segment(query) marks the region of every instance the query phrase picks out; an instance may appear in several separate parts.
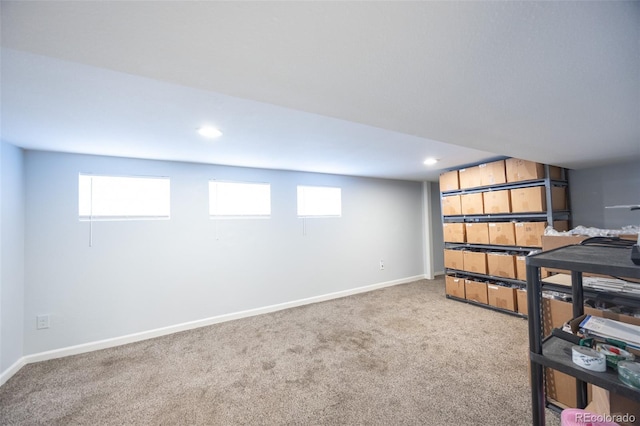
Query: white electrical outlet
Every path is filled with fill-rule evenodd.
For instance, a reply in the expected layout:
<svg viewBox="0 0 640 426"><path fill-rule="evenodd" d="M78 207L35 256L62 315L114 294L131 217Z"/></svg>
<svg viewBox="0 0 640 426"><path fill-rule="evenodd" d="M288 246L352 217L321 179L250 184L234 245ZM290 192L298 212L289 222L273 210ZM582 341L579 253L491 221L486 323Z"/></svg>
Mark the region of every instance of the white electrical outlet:
<svg viewBox="0 0 640 426"><path fill-rule="evenodd" d="M384 261L382 260L380 260L379 266L380 270L384 270L385 268Z"/></svg>
<svg viewBox="0 0 640 426"><path fill-rule="evenodd" d="M36 318L36 323L37 329L48 329L50 326L50 316L48 315L38 315Z"/></svg>

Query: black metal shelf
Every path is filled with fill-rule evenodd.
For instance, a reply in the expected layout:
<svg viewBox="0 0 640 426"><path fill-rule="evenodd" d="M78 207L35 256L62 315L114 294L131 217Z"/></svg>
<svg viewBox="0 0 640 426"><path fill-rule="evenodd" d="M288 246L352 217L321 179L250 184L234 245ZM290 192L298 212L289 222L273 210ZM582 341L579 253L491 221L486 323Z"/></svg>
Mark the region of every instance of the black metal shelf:
<svg viewBox="0 0 640 426"><path fill-rule="evenodd" d="M539 253L528 257L527 264L533 266L540 267L555 268L589 273L640 279L640 266L634 264L630 259L631 250L627 247L609 247L590 245L571 245Z"/></svg>
<svg viewBox="0 0 640 426"><path fill-rule="evenodd" d="M527 319L527 316L521 313L504 309L475 301L461 298L447 294L445 298L457 301L462 302L476 306L492 310L507 314L514 316L523 318Z"/></svg>
<svg viewBox="0 0 640 426"><path fill-rule="evenodd" d="M440 191L441 197L470 194L484 193L514 189L538 187L543 188L546 207L545 211L497 213L454 215L441 215L442 224L453 223L479 223L502 222L547 222L551 224L557 220L571 220L570 208L553 211L552 188L557 187L567 188L566 195L568 204L569 199L567 174L565 169L560 169L561 173L558 180L551 177L550 165L544 165L544 178L498 184L478 186L470 188ZM487 244L477 244L465 242L444 242L446 249L474 249L502 252L514 252L528 255L533 251L540 250L540 247L515 246ZM478 274L455 270L457 274L462 274L478 278L514 284L520 287L525 287L526 282L519 280L515 280L483 274Z"/></svg>
<svg viewBox="0 0 640 426"><path fill-rule="evenodd" d="M609 390L627 398L640 402L640 391L625 384L618 379L618 374L609 368L606 372L594 372L578 366L572 362L572 354L571 349L573 344L554 336L551 336L543 341L543 354L531 354L531 360L544 366L549 367L566 374L573 376L582 381L591 383L595 385Z"/></svg>
<svg viewBox="0 0 640 426"><path fill-rule="evenodd" d="M535 221L539 221L541 222L547 220L548 216L547 212L530 212L528 213L495 213L467 215L449 215L443 216L443 222L446 223L493 222L500 221L505 222L521 220ZM568 219L570 215L569 210L560 210L551 212L555 221L564 218Z"/></svg>
<svg viewBox="0 0 640 426"><path fill-rule="evenodd" d="M529 252L539 250L542 248L538 247L513 246L501 245L484 244L464 243L459 243L445 242L445 248L450 249L484 249L498 251L512 251Z"/></svg>
<svg viewBox="0 0 640 426"><path fill-rule="evenodd" d="M529 317L528 321L529 335L533 425L545 426L545 410L546 402L543 366L552 368L577 378L577 408L584 408L587 401L586 383L590 382L604 389L626 396L640 402L640 390L623 385L612 372L598 373L591 372L573 364L570 351L566 351L571 344L556 338L542 340L542 323L541 296L543 285L540 276L540 267L558 268L571 271L572 282L571 289L574 318L584 313L584 295L591 292L583 289L582 273L591 273L640 279L640 266L634 265L630 258L631 248L606 247L591 245L573 245L531 255L526 257L527 273L527 301ZM601 297L608 292L599 292ZM629 297L640 301L640 297Z"/></svg>
<svg viewBox="0 0 640 426"><path fill-rule="evenodd" d="M460 270L448 268L445 268L445 274L453 274L467 276L495 281L518 285L522 288L526 288L526 281L496 276Z"/></svg>
<svg viewBox="0 0 640 426"><path fill-rule="evenodd" d="M441 196L458 195L482 192L494 191L541 186L545 186L546 182L546 179L536 179L534 180L530 180L511 183L483 186L455 190L441 191ZM565 180L559 180L551 179L549 183L553 186L568 186L568 182Z"/></svg>

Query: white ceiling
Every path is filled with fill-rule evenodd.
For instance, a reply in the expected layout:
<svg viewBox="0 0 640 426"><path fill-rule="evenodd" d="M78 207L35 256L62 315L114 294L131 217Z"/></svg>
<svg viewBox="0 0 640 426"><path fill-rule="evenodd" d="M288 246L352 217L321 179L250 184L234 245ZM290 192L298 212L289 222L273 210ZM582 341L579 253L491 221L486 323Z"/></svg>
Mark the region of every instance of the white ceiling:
<svg viewBox="0 0 640 426"><path fill-rule="evenodd" d="M30 149L36 149L418 180L436 180L440 170L508 155L577 169L640 159L640 2L355 2L81 1L1 1L2 140ZM225 135L214 142L203 141L194 130L205 122L217 125ZM421 163L429 155L442 160L430 169Z"/></svg>

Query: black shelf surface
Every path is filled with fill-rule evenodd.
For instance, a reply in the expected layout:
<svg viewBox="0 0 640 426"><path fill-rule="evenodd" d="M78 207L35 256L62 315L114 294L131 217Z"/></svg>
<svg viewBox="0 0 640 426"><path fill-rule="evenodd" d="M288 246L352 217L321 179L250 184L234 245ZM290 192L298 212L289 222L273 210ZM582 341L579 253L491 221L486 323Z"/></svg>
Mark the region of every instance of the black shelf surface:
<svg viewBox="0 0 640 426"><path fill-rule="evenodd" d="M546 179L535 179L537 180L532 180L509 183L476 187L464 189L441 191L441 196L465 194L481 192L496 191L508 189L526 188L545 185ZM550 181L552 186L568 186L567 180L558 180L552 179Z"/></svg>
<svg viewBox="0 0 640 426"><path fill-rule="evenodd" d="M541 247L517 246L498 245L484 244L465 243L461 243L445 242L445 248L450 249L462 248L471 249L485 249L499 251L516 251L529 252L539 250L541 250Z"/></svg>
<svg viewBox="0 0 640 426"><path fill-rule="evenodd" d="M582 272L640 279L640 265L634 265L630 258L631 254L631 248L606 247L591 245L572 245L530 255L526 259L526 264L531 266L564 269Z"/></svg>
<svg viewBox="0 0 640 426"><path fill-rule="evenodd" d="M447 294L445 298L453 300L470 304L476 306L496 311L514 316L523 318L527 319L527 316L518 312L512 311L505 309L486 304L467 299L461 298Z"/></svg>
<svg viewBox="0 0 640 426"><path fill-rule="evenodd" d="M542 221L547 219L547 212L527 212L521 213L515 212L513 213L493 213L464 215L444 215L443 218L446 223L474 222L493 221L501 221L524 220L522 219ZM563 218L568 218L571 213L567 210L557 210L552 212L555 220Z"/></svg>
<svg viewBox="0 0 640 426"><path fill-rule="evenodd" d="M574 377L585 382L588 382L607 390L636 401L640 402L640 390L628 386L619 380L617 372L608 367L606 372L594 372L578 366L572 362L572 353L571 348L573 344L554 336L551 336L543 341L543 355L532 353L530 354L531 360L546 367L549 367Z"/></svg>
<svg viewBox="0 0 640 426"><path fill-rule="evenodd" d="M516 284L522 288L526 288L526 281L496 276L466 271L448 268L445 268L445 272L448 274L454 274L467 276L489 280L494 281L503 282L512 284Z"/></svg>

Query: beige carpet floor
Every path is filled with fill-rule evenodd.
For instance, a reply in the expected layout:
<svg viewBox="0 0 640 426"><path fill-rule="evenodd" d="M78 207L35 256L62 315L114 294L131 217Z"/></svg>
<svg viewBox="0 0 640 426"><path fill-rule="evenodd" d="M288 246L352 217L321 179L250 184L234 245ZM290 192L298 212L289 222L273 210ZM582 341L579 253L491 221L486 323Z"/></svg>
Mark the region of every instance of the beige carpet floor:
<svg viewBox="0 0 640 426"><path fill-rule="evenodd" d="M26 365L0 389L0 425L11 425L331 425L531 425L530 392L527 373L527 322L523 319L445 299L443 279L423 280L354 296L192 330L106 350ZM547 410L547 425L560 425L558 415Z"/></svg>

